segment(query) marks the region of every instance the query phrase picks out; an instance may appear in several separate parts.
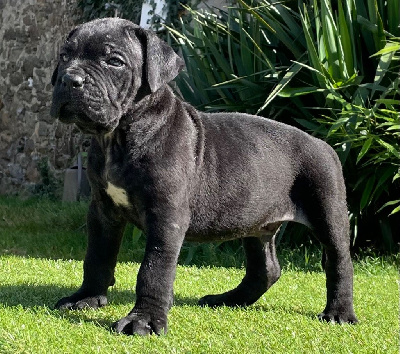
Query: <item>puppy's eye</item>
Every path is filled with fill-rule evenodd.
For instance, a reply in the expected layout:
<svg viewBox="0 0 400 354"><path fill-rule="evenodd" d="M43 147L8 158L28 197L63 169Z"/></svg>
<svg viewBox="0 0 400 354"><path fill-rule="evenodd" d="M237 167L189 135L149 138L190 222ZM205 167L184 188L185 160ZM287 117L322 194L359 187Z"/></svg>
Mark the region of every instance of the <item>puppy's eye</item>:
<svg viewBox="0 0 400 354"><path fill-rule="evenodd" d="M69 56L67 54L63 53L61 53L60 56L60 61L64 62L64 63L69 61Z"/></svg>
<svg viewBox="0 0 400 354"><path fill-rule="evenodd" d="M113 57L109 59L108 58L107 63L108 65L116 67L121 67L125 65L125 63L120 59L116 57Z"/></svg>

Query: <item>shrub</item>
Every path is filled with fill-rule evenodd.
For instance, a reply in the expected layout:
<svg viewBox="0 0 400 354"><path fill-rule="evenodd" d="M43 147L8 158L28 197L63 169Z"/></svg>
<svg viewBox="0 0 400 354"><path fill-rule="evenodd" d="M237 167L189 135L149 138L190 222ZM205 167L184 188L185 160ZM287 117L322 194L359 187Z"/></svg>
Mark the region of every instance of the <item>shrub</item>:
<svg viewBox="0 0 400 354"><path fill-rule="evenodd" d="M188 69L178 79L177 83L184 98L197 106L210 111L221 109L254 113L295 125L325 140L335 147L342 162L347 186L352 239L360 245L371 244L392 251L399 236L399 137L400 133L399 112L399 87L398 66L400 9L399 0L338 0L306 1L238 0L235 6L218 13L203 13L191 10L193 21L190 27L184 24L178 29L170 28L171 34L181 48Z"/></svg>
<svg viewBox="0 0 400 354"><path fill-rule="evenodd" d="M49 166L48 158L44 157L38 161L38 168L41 178L41 182L36 184L32 187L32 194L36 196L41 197L47 198L51 200L56 200L59 193L60 186L58 181L55 177Z"/></svg>

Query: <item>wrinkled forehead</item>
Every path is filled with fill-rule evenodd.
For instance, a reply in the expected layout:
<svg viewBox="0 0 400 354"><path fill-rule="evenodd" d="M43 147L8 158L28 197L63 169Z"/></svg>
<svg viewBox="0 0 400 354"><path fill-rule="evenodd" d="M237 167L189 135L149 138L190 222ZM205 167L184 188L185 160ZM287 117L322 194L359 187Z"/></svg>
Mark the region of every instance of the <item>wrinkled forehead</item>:
<svg viewBox="0 0 400 354"><path fill-rule="evenodd" d="M63 47L64 50L75 52L84 53L91 56L108 54L114 51L120 51L128 55L134 54L141 48L137 48L140 44L136 37L128 32L129 25L124 22L104 21L94 21L81 25L71 32Z"/></svg>

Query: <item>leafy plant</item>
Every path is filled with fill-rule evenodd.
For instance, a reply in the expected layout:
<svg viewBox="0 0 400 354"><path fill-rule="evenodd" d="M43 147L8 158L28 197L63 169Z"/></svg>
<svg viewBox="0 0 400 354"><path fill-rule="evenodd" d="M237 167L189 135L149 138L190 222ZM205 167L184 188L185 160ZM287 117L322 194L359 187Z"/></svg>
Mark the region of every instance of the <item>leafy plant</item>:
<svg viewBox="0 0 400 354"><path fill-rule="evenodd" d="M34 185L32 190L32 194L41 197L45 197L53 200L57 199L57 195L59 191L59 183L50 169L47 156L39 160L37 164L41 179L41 182Z"/></svg>
<svg viewBox="0 0 400 354"><path fill-rule="evenodd" d="M316 32L317 36L309 45L309 61L319 78L325 91L325 105L334 108L329 115L323 114L312 121L319 123L313 131L335 146L344 166L344 171L349 191L350 216L354 241L358 235L358 228L362 227L362 232L370 237L372 232L383 235L381 242L386 249L391 250L395 248L394 235L387 214L376 214L382 205L395 205L399 194L398 178L400 154L399 149L399 137L400 133L399 110L400 99L399 95L398 58L395 53L399 48L395 38L386 32L382 18L400 17L399 12L390 15L391 6L395 2L388 2L387 7L381 7L380 13L377 1L368 1L369 21L375 19L374 26L365 28L367 24L364 12L356 17L350 1L344 11L339 1L339 14L336 22L329 6L323 0L320 12L314 0L314 23L316 30L325 18L332 22L322 27L328 35ZM310 29L314 27L304 14L302 20L306 36L310 39L313 34ZM361 44L349 33L359 33L364 40ZM371 217L376 217L378 227L371 225ZM398 35L398 28L389 28L393 31ZM341 48L349 48L337 55ZM325 64L317 67L317 60ZM398 211L397 206L391 213ZM390 200L394 195L396 200ZM388 25L394 21L387 21ZM386 36L394 40L389 41ZM308 122L304 126L309 128Z"/></svg>
<svg viewBox="0 0 400 354"><path fill-rule="evenodd" d="M178 85L184 98L206 110L233 110L256 113L297 126L327 141L335 147L341 159L348 188L348 199L353 239L362 244L370 241L389 250L395 249L397 221L399 208L399 87L398 66L400 7L398 0L342 0L302 1L238 0L235 6L219 13L202 13L191 10L194 25L169 30L180 46L188 69L178 79Z"/></svg>
<svg viewBox="0 0 400 354"><path fill-rule="evenodd" d="M273 45L265 35L265 31L260 27L256 17L246 15L242 8L230 8L228 13L223 12L219 15L207 12L197 12L188 8L192 15L193 21L190 27L183 24L180 32L170 27L170 33L181 46L182 53L186 63L187 71L178 77L178 85L184 97L195 105L210 110L237 110L255 113L265 98L265 92L269 92L277 81L279 69L275 66L277 54L273 50Z"/></svg>

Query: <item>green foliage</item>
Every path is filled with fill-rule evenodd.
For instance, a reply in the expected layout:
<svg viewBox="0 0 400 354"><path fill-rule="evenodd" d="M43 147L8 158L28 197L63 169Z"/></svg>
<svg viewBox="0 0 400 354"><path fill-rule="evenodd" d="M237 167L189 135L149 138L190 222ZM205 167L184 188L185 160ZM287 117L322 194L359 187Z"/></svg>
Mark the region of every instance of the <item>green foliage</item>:
<svg viewBox="0 0 400 354"><path fill-rule="evenodd" d="M223 110L256 113L300 127L325 140L335 147L342 161L347 186L353 240L358 240L361 244L372 243L392 252L395 248L400 195L399 162L400 108L398 64L400 10L398 0L341 0L305 1L237 0L237 5L219 13L202 13L191 10L193 25L169 30L180 46L188 69L177 80L182 96L197 106L210 111Z"/></svg>
<svg viewBox="0 0 400 354"><path fill-rule="evenodd" d="M41 179L41 182L34 185L32 189L32 194L36 196L42 197L49 198L53 200L57 199L58 194L60 186L59 187L59 182L55 177L50 168L47 157L40 159L37 164Z"/></svg>
<svg viewBox="0 0 400 354"><path fill-rule="evenodd" d="M274 65L276 54L271 51L272 46L258 24L256 18L247 15L241 9L230 8L229 13L222 12L220 18L215 14L198 12L191 10L193 21L191 27L183 24L180 32L170 28L170 33L181 46L182 53L186 63L187 71L178 77L177 82L184 97L196 106L210 110L244 110L250 113L255 113L263 101L266 92L270 91L277 78L277 70Z"/></svg>

